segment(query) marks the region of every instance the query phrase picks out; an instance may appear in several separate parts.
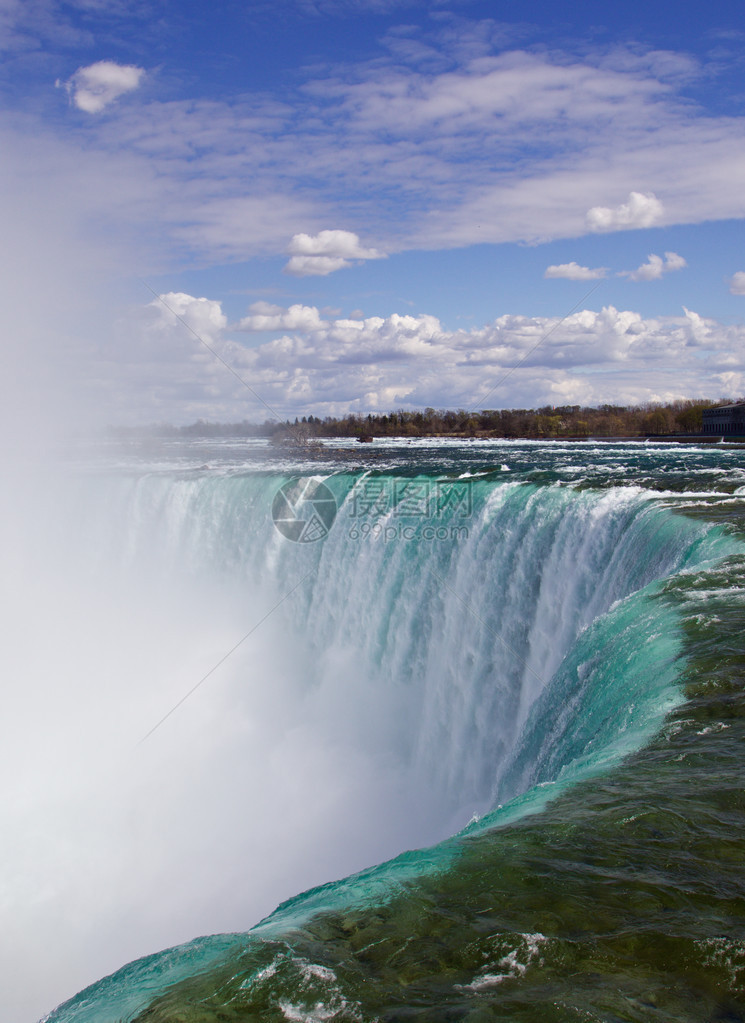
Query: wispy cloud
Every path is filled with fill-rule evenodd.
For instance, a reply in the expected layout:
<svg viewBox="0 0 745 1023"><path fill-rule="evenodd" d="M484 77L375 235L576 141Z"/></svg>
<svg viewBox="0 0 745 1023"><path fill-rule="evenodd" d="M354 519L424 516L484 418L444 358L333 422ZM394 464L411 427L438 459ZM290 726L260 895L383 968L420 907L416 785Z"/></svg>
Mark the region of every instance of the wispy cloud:
<svg viewBox="0 0 745 1023"><path fill-rule="evenodd" d="M665 252L665 259L655 254L649 254L647 262L639 266L635 271L621 271L618 276L626 276L635 281L650 281L660 279L664 274L685 268L687 264L686 260L675 252Z"/></svg>
<svg viewBox="0 0 745 1023"><path fill-rule="evenodd" d="M186 100L117 105L115 116L89 122L84 146L130 162L130 181L148 193L147 224L159 223L158 237L175 252L198 251L201 258L232 259L282 250L301 224L330 222L354 208L356 235L376 237L376 247L339 242L353 232L327 232L338 244L324 244L325 230L290 249L289 274L324 276L352 262L407 248L440 248L484 242L536 241L667 223L687 223L743 215L740 167L745 155L745 136L736 119L698 116L679 107L666 63L637 56L627 62L561 54L555 59L518 51L464 61L457 71L424 71L417 63L402 69L401 60L333 69L282 100L265 93L228 101ZM618 206L601 204L607 195L628 195ZM664 181L664 209L652 186ZM627 181L639 181L639 188L629 195ZM639 141L654 137L654 147Z"/></svg>
<svg viewBox="0 0 745 1023"><path fill-rule="evenodd" d="M299 13L314 16L330 15L335 16L351 16L370 13L383 14L399 8L415 6L419 0L280 0L280 4L291 8L295 8ZM277 0L273 0L271 4L266 5L274 14L278 5Z"/></svg>
<svg viewBox="0 0 745 1023"><path fill-rule="evenodd" d="M544 274L544 278L549 279L565 279L579 281L587 281L605 278L608 269L603 267L597 268L591 268L579 265L574 261L566 264L551 265L547 268Z"/></svg>
<svg viewBox="0 0 745 1023"><path fill-rule="evenodd" d="M93 114L99 113L121 96L137 88L145 74L145 69L132 65L120 65L112 61L102 60L86 67L80 67L64 85L75 106L82 111Z"/></svg>

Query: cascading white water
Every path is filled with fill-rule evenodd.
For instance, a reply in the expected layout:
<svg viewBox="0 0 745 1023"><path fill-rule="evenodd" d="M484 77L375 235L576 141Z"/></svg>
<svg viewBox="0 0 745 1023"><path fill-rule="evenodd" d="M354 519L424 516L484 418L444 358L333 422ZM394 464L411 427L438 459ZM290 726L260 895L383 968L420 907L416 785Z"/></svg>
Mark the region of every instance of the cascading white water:
<svg viewBox="0 0 745 1023"><path fill-rule="evenodd" d="M27 773L28 798L39 805L32 832L13 830L26 816L9 812L6 852L20 880L6 896L10 910L25 919L30 943L43 927L60 949L60 973L82 985L135 955L210 931L244 930L286 897L416 846L439 840L501 799L500 774L510 770L506 793L514 796L531 775L517 766L523 734L537 742L530 713L582 630L618 600L682 565L706 526L679 523L637 491L576 492L564 488L476 482L468 515L456 506L437 520L444 531L429 539L399 532L403 520L390 507L361 517L354 503L355 476L329 479L341 508L328 538L315 544L293 544L274 530L269 510L282 477L205 472L88 476L60 497L42 560L49 559L43 589L18 577L27 606L10 617L20 624L32 606L44 625L45 642L29 652L27 635L17 631L6 652L24 676L5 753ZM258 624L264 622L161 725L157 723Z"/></svg>
<svg viewBox="0 0 745 1023"><path fill-rule="evenodd" d="M514 754L530 712L582 631L611 605L679 566L702 526L672 527L670 513L650 503L645 492L630 487L599 492L477 480L469 486L467 511L458 503L439 512L432 537L423 538L422 522L386 504L360 509L359 492L366 480L342 475L329 480L341 509L329 537L316 544L291 543L272 527L268 512L279 481L272 476L200 475L178 479L152 475L116 482L110 510L95 521L107 521L108 541L128 568L208 592L217 585L215 601L231 601L231 612L252 606L257 618L292 594L274 614L284 649L298 659L282 668L293 676L283 709L283 721L308 748L319 743L347 766L364 760L381 777L392 776L391 789L407 820L406 842L420 844L442 838L465 823L472 812L487 813L500 793L499 778ZM270 678L277 650L257 637ZM389 819L397 815L386 789L379 811ZM377 489L392 489L392 480L380 477ZM439 481L419 478L417 486L437 486ZM222 670L241 676L237 661Z"/></svg>

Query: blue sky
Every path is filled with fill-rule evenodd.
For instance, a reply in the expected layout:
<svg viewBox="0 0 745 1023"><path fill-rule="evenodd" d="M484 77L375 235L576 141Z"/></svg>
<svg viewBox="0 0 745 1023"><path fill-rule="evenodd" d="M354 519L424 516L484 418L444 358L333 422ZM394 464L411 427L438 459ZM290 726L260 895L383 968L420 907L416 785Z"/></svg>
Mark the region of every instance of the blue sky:
<svg viewBox="0 0 745 1023"><path fill-rule="evenodd" d="M740 4L626 3L622 5L368 0L285 0L218 4L109 0L0 0L4 253L7 364L14 381L6 406L88 409L94 420L136 422L265 417L266 411L175 317L176 313L223 357L280 416L415 407L472 407L491 386L490 406L652 401L694 396L737 397L744 395L745 254L741 222L745 212L745 22ZM548 336L502 387L500 381L544 335Z"/></svg>

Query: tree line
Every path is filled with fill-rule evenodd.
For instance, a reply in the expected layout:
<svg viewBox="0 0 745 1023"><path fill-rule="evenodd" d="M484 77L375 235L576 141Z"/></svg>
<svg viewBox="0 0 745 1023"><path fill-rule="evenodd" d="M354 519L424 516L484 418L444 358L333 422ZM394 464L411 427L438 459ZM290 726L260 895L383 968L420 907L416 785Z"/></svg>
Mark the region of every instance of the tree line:
<svg viewBox="0 0 745 1023"><path fill-rule="evenodd" d="M686 399L665 403L649 403L631 406L605 404L595 407L575 405L547 406L535 409L511 409L474 411L425 409L415 411L400 409L388 413L350 414L339 417L328 416L322 419L311 415L279 422L271 420L258 424L247 421L225 424L200 420L187 426L155 426L146 428L114 430L119 435L144 434L177 437L267 437L278 443L301 443L324 437L370 438L390 436L428 437L441 436L517 439L661 436L679 434L695 434L701 432L703 410L729 400Z"/></svg>

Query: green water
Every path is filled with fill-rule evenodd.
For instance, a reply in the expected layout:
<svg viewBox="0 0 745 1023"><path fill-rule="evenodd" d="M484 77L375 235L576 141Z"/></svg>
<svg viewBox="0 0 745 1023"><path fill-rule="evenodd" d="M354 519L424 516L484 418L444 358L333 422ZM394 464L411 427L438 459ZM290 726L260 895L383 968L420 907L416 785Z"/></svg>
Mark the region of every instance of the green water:
<svg viewBox="0 0 745 1023"><path fill-rule="evenodd" d="M654 507L670 511L658 518L648 548L694 523L713 527L699 541L715 543L710 557L696 561L697 540L675 573L642 586L583 628L545 693L534 703L503 789L517 797L442 844L293 900L252 932L185 947L101 984L49 1017L54 1021L135 1019L141 1023L243 1021L501 1020L547 1023L573 1021L745 1021L745 558L739 453L697 452L666 455L623 446L605 449L594 459L566 450L553 460L524 446L500 451L509 467L497 470L483 451L407 453L404 468L515 473L520 484L566 487L577 495L626 482L657 493ZM645 557L637 537L630 552Z"/></svg>
<svg viewBox="0 0 745 1023"><path fill-rule="evenodd" d="M281 940L249 948L214 972L179 985L137 1018L142 1021L283 1020L290 1018L560 1021L575 1020L703 1021L745 1019L745 730L743 606L732 600L731 587L742 588L745 563L735 559L719 570L661 594L682 613L688 662L682 676L687 702L670 715L662 733L610 775L582 783L557 798L543 813L464 841L456 862L440 873L420 878L381 907L320 915Z"/></svg>

